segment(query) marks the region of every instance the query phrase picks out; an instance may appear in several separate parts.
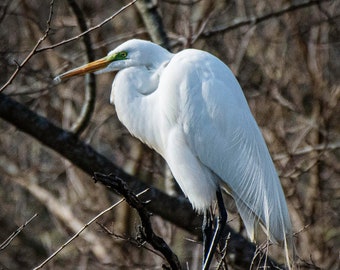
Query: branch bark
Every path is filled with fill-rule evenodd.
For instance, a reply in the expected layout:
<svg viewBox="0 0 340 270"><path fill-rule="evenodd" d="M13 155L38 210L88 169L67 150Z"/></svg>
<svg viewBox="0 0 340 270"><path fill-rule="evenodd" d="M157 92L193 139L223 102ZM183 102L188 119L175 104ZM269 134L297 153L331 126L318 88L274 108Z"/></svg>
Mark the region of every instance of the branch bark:
<svg viewBox="0 0 340 270"><path fill-rule="evenodd" d="M164 29L164 25L163 24L162 19L158 11L157 2L158 1L148 0L140 0L136 2L136 5L147 29L152 41L156 43L169 50L171 49L170 46L168 38Z"/></svg>
<svg viewBox="0 0 340 270"><path fill-rule="evenodd" d="M143 242L145 241L149 243L154 249L162 253L168 262L171 268L176 270L180 270L181 268L178 258L163 239L155 234L152 228L150 218L151 214L145 208L146 204L145 204L129 189L124 181L118 177L111 176L98 173L95 173L94 176L95 181L99 181L108 188L113 191L122 195L130 206L137 210L137 211L142 223L142 225L139 229L140 236Z"/></svg>

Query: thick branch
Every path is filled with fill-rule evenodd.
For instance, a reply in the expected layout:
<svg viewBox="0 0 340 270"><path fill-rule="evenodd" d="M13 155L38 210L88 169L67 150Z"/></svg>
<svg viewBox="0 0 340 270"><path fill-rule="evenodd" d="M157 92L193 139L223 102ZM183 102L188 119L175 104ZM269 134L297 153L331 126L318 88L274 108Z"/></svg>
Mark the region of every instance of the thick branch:
<svg viewBox="0 0 340 270"><path fill-rule="evenodd" d="M0 93L0 117L36 139L41 143L54 150L91 176L96 172L100 172L106 174L113 174L123 179L134 193L138 193L146 189L150 190L142 195L139 199L151 201L146 205L149 211L158 215L195 235L201 237L201 231L202 217L197 215L193 210L189 202L183 198L175 198L170 196L155 188L148 186L138 179L132 176L127 174L103 156L95 151L91 146L79 140L77 136L56 126L43 117L38 115L23 105L17 102L5 95ZM228 254L235 258L237 265L242 268L248 269L252 262L256 247L240 235L234 232L228 225L226 231L230 232L230 238L228 242Z"/></svg>
<svg viewBox="0 0 340 270"><path fill-rule="evenodd" d="M184 199L173 198L158 190L150 187L139 180L127 174L102 155L96 152L90 145L86 144L80 140L72 133L64 130L56 126L43 117L36 114L23 105L17 102L3 94L0 94L0 117L36 139L43 144L57 152L92 177L95 172L100 172L106 174L112 173L126 181L131 189L135 192L140 192L145 189L150 188L150 191L140 199L146 198L152 201L148 205L149 210L162 216L166 219L195 234L199 234L200 220L192 210L189 202ZM162 206L158 203L162 200Z"/></svg>

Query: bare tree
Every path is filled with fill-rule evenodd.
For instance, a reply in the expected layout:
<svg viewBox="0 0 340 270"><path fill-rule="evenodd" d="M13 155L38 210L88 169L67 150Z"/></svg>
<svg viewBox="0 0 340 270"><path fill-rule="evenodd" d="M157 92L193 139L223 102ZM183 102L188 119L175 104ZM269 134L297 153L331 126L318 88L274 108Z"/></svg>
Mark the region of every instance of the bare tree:
<svg viewBox="0 0 340 270"><path fill-rule="evenodd" d="M282 181L296 233L297 263L301 269L336 269L340 267L337 252L339 248L339 206L338 195L340 175L340 124L339 45L339 1L322 1L312 0L292 2L267 0L259 1L170 1L123 1L52 1L44 3L24 0L20 1L4 1L0 5L0 60L0 119L0 168L0 225L0 267L6 269L37 266L62 246L62 251L46 263L52 269L67 268L156 268L166 263L165 258L150 245L137 241L140 221L137 212L123 202L111 208L121 197L91 180L94 172L112 173L124 180L135 194L148 189L140 198L146 203L146 209L152 213L151 222L154 233L163 238L185 267L196 270L201 264L200 217L193 212L189 203L176 188L170 190L164 179L167 175L163 160L155 153L130 136L116 118L114 108L108 103L110 87L113 78L111 74L74 79L60 85L53 84L53 77L63 71L104 55L121 42L134 37L154 40L175 52L189 46L206 50L216 55L229 65L237 76L268 144ZM230 213L228 250L215 260L216 266L243 269L255 268L259 265L253 259L260 249L246 240L242 224L230 200ZM269 247L271 258L278 262L283 261L279 248ZM77 237L68 243L72 235ZM104 209L111 209L99 215Z"/></svg>

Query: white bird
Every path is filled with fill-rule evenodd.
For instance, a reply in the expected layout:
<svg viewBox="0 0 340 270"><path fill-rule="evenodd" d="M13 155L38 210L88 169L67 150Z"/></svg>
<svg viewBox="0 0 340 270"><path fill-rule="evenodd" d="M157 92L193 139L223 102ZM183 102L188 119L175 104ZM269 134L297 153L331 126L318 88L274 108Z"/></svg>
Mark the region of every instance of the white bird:
<svg viewBox="0 0 340 270"><path fill-rule="evenodd" d="M224 226L225 221L223 200L220 191L220 187L226 189L233 197L250 239L254 240L259 223L271 241L285 243L286 259L289 265L287 246L292 233L291 223L285 199L279 179L267 147L259 128L251 113L241 87L230 69L216 57L206 52L194 49L188 49L172 54L160 46L148 41L134 39L123 43L103 58L62 74L55 79L59 81L73 76L96 71L104 72L119 71L112 84L111 101L115 106L118 118L126 127L130 133L155 150L165 159L174 177L184 193L197 211L206 213L217 199L221 217L220 225ZM219 239L208 239L208 248L212 254ZM209 268L211 254L204 252L204 269ZM219 238L219 233L215 232L214 238Z"/></svg>

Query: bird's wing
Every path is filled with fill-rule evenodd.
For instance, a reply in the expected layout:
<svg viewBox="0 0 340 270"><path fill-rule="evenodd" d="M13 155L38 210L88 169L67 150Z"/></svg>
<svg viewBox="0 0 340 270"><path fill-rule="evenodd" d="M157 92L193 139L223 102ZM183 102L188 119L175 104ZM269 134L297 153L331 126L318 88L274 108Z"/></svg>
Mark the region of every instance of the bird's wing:
<svg viewBox="0 0 340 270"><path fill-rule="evenodd" d="M202 165L207 167L223 181L227 186L235 200L239 212L246 227L249 237L253 239L257 223L262 223L273 240L284 240L286 233L290 231L290 220L282 188L270 155L261 133L251 113L241 88L233 74L221 61L209 54L200 51L186 50L174 57L167 68L167 73L170 79L167 83L171 85L170 81L179 83L171 86L176 87L176 96L172 93L169 98L172 103L171 99L175 99L179 106L174 108L171 116L176 115L176 120L183 134L184 145L189 148L193 156L197 158Z"/></svg>

